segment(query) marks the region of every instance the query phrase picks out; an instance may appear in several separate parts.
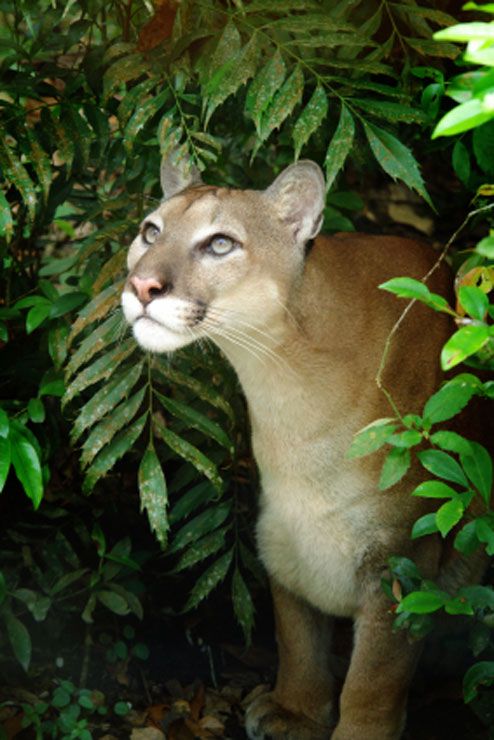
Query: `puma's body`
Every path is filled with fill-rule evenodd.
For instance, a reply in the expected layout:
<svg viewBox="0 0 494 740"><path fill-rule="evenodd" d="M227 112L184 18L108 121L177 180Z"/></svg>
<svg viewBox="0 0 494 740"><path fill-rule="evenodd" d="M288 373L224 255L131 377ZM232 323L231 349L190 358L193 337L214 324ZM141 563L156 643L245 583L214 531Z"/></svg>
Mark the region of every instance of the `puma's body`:
<svg viewBox="0 0 494 740"><path fill-rule="evenodd" d="M409 240L353 234L318 238L306 258L305 244L318 233L324 198L323 180L315 164L306 161L286 169L266 192L238 191L193 186L166 166L163 175L166 200L145 223L129 254L130 276L121 302L138 341L150 351L172 351L203 335L214 339L236 369L248 402L254 453L263 482L257 530L259 553L271 578L280 656L279 672L275 692L259 697L248 710L247 727L249 737L304 740L329 737L332 718L332 681L328 667L329 616L353 616L356 627L353 657L340 702L340 719L332 737L338 740L389 740L399 737L403 726L407 689L417 657L417 647L409 644L405 633L392 634L389 605L379 585L390 554L411 554L427 576L435 577L441 568L455 569L434 537L410 543L410 526L424 511L424 500L409 495L419 472L413 470L400 484L383 493L377 487L382 456L351 460L346 457L353 435L372 420L389 415L389 404L374 382L386 340L403 306L376 287L396 274L422 278L434 260L426 248ZM438 353L450 330L446 319L416 305L402 323L389 353L384 379L400 409L417 412L438 383ZM429 287L444 293L448 281L444 271L436 270ZM462 562L461 579L476 576L473 563L469 571Z"/></svg>

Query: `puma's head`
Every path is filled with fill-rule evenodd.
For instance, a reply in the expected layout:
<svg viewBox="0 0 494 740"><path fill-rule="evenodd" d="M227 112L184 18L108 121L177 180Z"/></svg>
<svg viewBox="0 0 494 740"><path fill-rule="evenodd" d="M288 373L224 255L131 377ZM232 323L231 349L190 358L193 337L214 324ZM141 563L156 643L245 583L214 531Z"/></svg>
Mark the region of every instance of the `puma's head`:
<svg viewBox="0 0 494 740"><path fill-rule="evenodd" d="M186 171L166 161L160 170L164 196L162 204L144 220L128 254L129 275L122 296L123 310L138 342L145 349L156 352L173 351L201 337L227 336L233 331L269 324L283 309L291 288L302 271L305 244L319 232L324 202L324 181L319 167L311 161L302 161L285 169L265 191L241 190L213 187L202 184L196 169Z"/></svg>

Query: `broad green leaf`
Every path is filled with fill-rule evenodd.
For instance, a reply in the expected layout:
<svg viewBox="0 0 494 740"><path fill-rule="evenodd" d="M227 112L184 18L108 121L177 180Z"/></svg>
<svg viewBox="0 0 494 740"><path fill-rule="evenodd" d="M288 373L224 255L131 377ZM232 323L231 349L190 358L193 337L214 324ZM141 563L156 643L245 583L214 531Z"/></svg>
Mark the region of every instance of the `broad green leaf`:
<svg viewBox="0 0 494 740"><path fill-rule="evenodd" d="M347 454L347 457L354 458L367 455L381 448L387 441L397 428L396 421L394 418L383 418L373 422L361 430L355 435Z"/></svg>
<svg viewBox="0 0 494 740"><path fill-rule="evenodd" d="M64 590L77 581L89 572L89 568L79 568L74 571L66 573L62 577L58 579L50 589L50 596L54 596Z"/></svg>
<svg viewBox="0 0 494 740"><path fill-rule="evenodd" d="M192 589L188 599L182 611L185 612L195 608L203 599L207 597L216 586L225 578L233 558L233 548L225 553L202 574Z"/></svg>
<svg viewBox="0 0 494 740"><path fill-rule="evenodd" d="M121 457L129 451L142 432L148 415L147 411L126 430L118 434L109 445L101 451L87 471L82 486L83 493L90 493L97 481L109 471Z"/></svg>
<svg viewBox="0 0 494 740"><path fill-rule="evenodd" d="M9 471L11 462L11 451L10 449L11 445L9 437L4 437L0 436L0 494L3 489L8 476Z"/></svg>
<svg viewBox="0 0 494 740"><path fill-rule="evenodd" d="M188 569L219 551L224 547L226 539L226 535L230 527L226 526L216 530L202 537L198 540L188 545L185 551L179 559L172 572L177 573Z"/></svg>
<svg viewBox="0 0 494 740"><path fill-rule="evenodd" d="M476 533L476 521L472 521L465 524L455 537L454 546L458 551L466 555L470 555L478 549L480 542Z"/></svg>
<svg viewBox="0 0 494 740"><path fill-rule="evenodd" d="M449 596L443 592L437 591L416 591L405 596L398 605L396 612L401 613L406 611L417 614L425 614L434 612L441 608L449 599Z"/></svg>
<svg viewBox="0 0 494 740"><path fill-rule="evenodd" d="M114 346L76 376L65 392L63 403L64 406L77 395L90 386L102 380L108 380L123 361L129 357L136 348L136 343L131 337L129 339Z"/></svg>
<svg viewBox="0 0 494 740"><path fill-rule="evenodd" d="M131 80L136 79L149 71L149 67L143 58L140 53L134 53L119 59L110 66L103 76L104 97L108 98L117 87Z"/></svg>
<svg viewBox="0 0 494 740"><path fill-rule="evenodd" d="M261 124L258 133L261 140L267 139L272 131L280 127L283 122L292 112L295 106L301 101L304 85L304 80L303 73L298 65L286 80L269 105L262 118Z"/></svg>
<svg viewBox="0 0 494 740"><path fill-rule="evenodd" d="M109 590L100 590L96 592L97 598L104 606L117 615L125 615L129 613L129 608L126 600L121 595Z"/></svg>
<svg viewBox="0 0 494 740"><path fill-rule="evenodd" d="M36 216L36 211L37 199L34 185L25 168L8 144L4 133L0 131L0 166L2 169L4 178L8 180L19 192L26 208L29 223L33 223Z"/></svg>
<svg viewBox="0 0 494 740"><path fill-rule="evenodd" d="M174 524L178 522L182 519L188 516L201 505L209 502L217 497L217 492L209 480L203 480L180 495L170 512L169 517L170 524Z"/></svg>
<svg viewBox="0 0 494 740"><path fill-rule="evenodd" d="M417 486L412 493L411 495L429 498L456 498L458 495L457 491L452 488L448 485L440 481L429 480L422 483Z"/></svg>
<svg viewBox="0 0 494 740"><path fill-rule="evenodd" d="M135 110L144 101L148 99L148 96L151 91L156 85L156 79L147 79L142 82L135 85L132 89L128 90L119 105L117 110L117 114L121 127L124 128Z"/></svg>
<svg viewBox="0 0 494 740"><path fill-rule="evenodd" d="M130 369L122 372L112 378L101 388L94 395L82 408L72 426L71 437L73 443L80 437L84 430L90 427L98 421L116 406L122 399L127 397L139 379L141 375L144 362L140 362Z"/></svg>
<svg viewBox="0 0 494 740"><path fill-rule="evenodd" d="M329 191L337 175L342 168L351 149L354 137L355 128L354 119L345 104L342 101L339 121L336 130L326 153L324 165L326 177L326 186Z"/></svg>
<svg viewBox="0 0 494 740"><path fill-rule="evenodd" d="M351 98L351 103L357 107L377 116L392 122L423 123L428 119L420 108L410 106L398 103L368 98Z"/></svg>
<svg viewBox="0 0 494 740"><path fill-rule="evenodd" d="M208 82L206 90L206 98L207 104L205 116L205 126L207 127L211 116L218 106L234 93L251 78L255 75L260 49L258 35L254 33L244 48L239 50L215 72Z"/></svg>
<svg viewBox="0 0 494 740"><path fill-rule="evenodd" d="M457 596L450 600L445 606L445 613L453 615L467 615L471 616L474 615L474 610L465 598Z"/></svg>
<svg viewBox="0 0 494 740"><path fill-rule="evenodd" d="M7 634L15 656L23 668L27 673L31 660L31 639L28 630L22 622L8 610L4 612L4 617Z"/></svg>
<svg viewBox="0 0 494 740"><path fill-rule="evenodd" d="M470 317L479 321L483 321L488 310L489 302L487 295L479 288L474 286L462 286L459 290L459 299L460 303Z"/></svg>
<svg viewBox="0 0 494 740"><path fill-rule="evenodd" d="M52 306L51 302L45 299L46 302L40 303L32 307L29 311L26 317L26 329L27 335L31 333L43 323L50 315Z"/></svg>
<svg viewBox="0 0 494 740"><path fill-rule="evenodd" d="M458 48L452 44L444 43L438 44L428 39L424 39L405 37L404 39L409 46L421 54L426 57L436 56L451 59L455 59L460 53Z"/></svg>
<svg viewBox="0 0 494 740"><path fill-rule="evenodd" d="M155 419L157 432L165 443L177 454L184 459L190 462L197 470L208 478L219 491L222 487L222 480L218 472L216 465L203 453L193 445L156 420Z"/></svg>
<svg viewBox="0 0 494 740"><path fill-rule="evenodd" d="M453 334L444 346L441 355L441 366L443 370L449 370L480 350L490 337L488 325L477 325L471 324L461 328Z"/></svg>
<svg viewBox="0 0 494 740"><path fill-rule="evenodd" d="M371 148L377 160L386 173L394 179L400 179L408 186L420 194L429 205L433 207L430 197L427 192L417 163L410 150L390 133L368 122L364 122L364 128Z"/></svg>
<svg viewBox="0 0 494 740"><path fill-rule="evenodd" d="M494 119L474 129L472 140L475 157L480 167L488 176L494 174ZM489 91L491 94L494 90L494 84ZM492 82L494 82L494 75L492 75Z"/></svg>
<svg viewBox="0 0 494 740"><path fill-rule="evenodd" d="M471 40L485 40L490 39L494 41L494 24L478 21L454 25L448 28L442 29L434 34L434 39L439 40L443 40L463 42L467 42Z"/></svg>
<svg viewBox="0 0 494 740"><path fill-rule="evenodd" d="M446 431L440 431L431 435L430 440L433 444L444 450L460 454L470 454L470 442L460 435L454 432Z"/></svg>
<svg viewBox="0 0 494 740"><path fill-rule="evenodd" d="M71 358L66 367L66 378L68 379L78 370L80 366L86 363L96 354L103 349L108 350L109 345L116 339L121 338L123 331L123 316L119 313L114 313L106 321L101 324L85 338Z"/></svg>
<svg viewBox="0 0 494 740"><path fill-rule="evenodd" d="M490 259L494 260L494 236L488 236L483 239L477 244L474 251L481 255Z"/></svg>
<svg viewBox="0 0 494 740"><path fill-rule="evenodd" d="M445 479L468 488L468 481L461 467L456 460L445 452L431 449L420 452L417 455L423 467L437 477Z"/></svg>
<svg viewBox="0 0 494 740"><path fill-rule="evenodd" d="M438 531L438 527L436 523L436 513L429 513L419 518L414 524L412 528L411 537L412 539L416 539L420 537L435 533Z"/></svg>
<svg viewBox="0 0 494 740"><path fill-rule="evenodd" d="M53 302L50 313L50 318L56 318L64 315L70 312L86 303L88 297L86 293L75 291L74 292L66 293L60 296Z"/></svg>
<svg viewBox="0 0 494 740"><path fill-rule="evenodd" d="M67 340L69 329L66 323L58 322L50 328L48 334L48 350L53 363L56 369L60 370L67 357Z"/></svg>
<svg viewBox="0 0 494 740"><path fill-rule="evenodd" d="M486 545L486 551L489 556L494 555L494 528L492 520L488 516L477 518L474 523L475 525L475 534L478 540Z"/></svg>
<svg viewBox="0 0 494 740"><path fill-rule="evenodd" d="M493 468L492 459L485 447L478 443L474 442L470 442L470 451L466 454L462 454L460 458L463 467L469 479L481 495L487 505L491 496L493 476Z"/></svg>
<svg viewBox="0 0 494 740"><path fill-rule="evenodd" d="M123 427L128 425L137 413L142 403L146 390L145 386L135 394L118 405L114 410L109 412L93 429L84 443L80 460L82 468L87 467L104 446L108 444L115 435Z"/></svg>
<svg viewBox="0 0 494 740"><path fill-rule="evenodd" d="M436 513L436 521L437 527L443 537L445 537L451 530L462 518L464 511L464 504L460 498L454 498L442 505Z"/></svg>
<svg viewBox="0 0 494 740"><path fill-rule="evenodd" d="M173 553L189 545L205 535L210 533L215 530L223 524L231 512L232 503L228 501L208 508L200 514L190 520L182 527L177 532L172 542L168 552Z"/></svg>
<svg viewBox="0 0 494 740"><path fill-rule="evenodd" d="M394 448L389 452L384 461L379 482L379 490L386 490L400 481L409 469L411 462L410 450L404 448Z"/></svg>
<svg viewBox="0 0 494 740"><path fill-rule="evenodd" d="M169 525L167 517L167 508L168 498L166 480L159 460L153 447L148 446L140 463L138 474L138 478L141 506L141 510L146 509L151 529L155 534L161 545L166 544Z"/></svg>
<svg viewBox="0 0 494 740"><path fill-rule="evenodd" d="M439 121L432 134L431 138L434 139L440 136L453 136L481 125L494 117L494 112L484 105L483 101L477 97L459 105L454 108L450 111Z"/></svg>
<svg viewBox="0 0 494 740"><path fill-rule="evenodd" d="M28 438L21 432L17 426L13 426L10 433L11 451L11 461L17 476L23 487L26 494L31 500L35 509L37 509L43 497L43 481L40 457L37 451Z"/></svg>
<svg viewBox="0 0 494 740"><path fill-rule="evenodd" d="M9 434L10 426L10 421L8 416L5 410L0 407L0 438L7 438Z"/></svg>
<svg viewBox="0 0 494 740"><path fill-rule="evenodd" d="M45 419L46 414L43 402L40 398L31 398L28 403L27 409L30 420L35 423L42 423Z"/></svg>
<svg viewBox="0 0 494 740"><path fill-rule="evenodd" d="M420 444L423 438L421 433L415 430L408 430L395 434L394 434L387 440L389 444L395 447L410 448Z"/></svg>
<svg viewBox="0 0 494 740"><path fill-rule="evenodd" d="M488 608L494 611L494 590L492 586L487 586L475 585L473 586L468 586L460 589L458 595L466 599L476 608Z"/></svg>
<svg viewBox="0 0 494 740"><path fill-rule="evenodd" d="M471 166L469 150L464 143L458 140L455 143L452 154L452 162L454 170L456 174L462 183L462 184L467 185L471 175Z"/></svg>
<svg viewBox="0 0 494 740"><path fill-rule="evenodd" d="M464 699L467 704L476 698L480 687L485 686L490 686L494 684L494 661L481 661L470 667L466 673L463 680L463 687Z"/></svg>
<svg viewBox="0 0 494 740"><path fill-rule="evenodd" d="M153 116L160 111L163 106L167 101L171 93L167 87L162 92L157 95L150 97L139 105L127 124L125 130L123 140L125 148L128 154L132 151L136 139L140 131Z"/></svg>
<svg viewBox="0 0 494 740"><path fill-rule="evenodd" d="M434 394L429 398L424 407L423 412L423 417L433 424L445 421L453 417L463 410L474 395L482 390L482 385L477 377L471 374L464 373L447 382ZM450 437L440 437L439 439L445 440L449 439L452 444L456 438ZM459 451L459 449L451 449L451 451Z"/></svg>
<svg viewBox="0 0 494 740"><path fill-rule="evenodd" d="M238 568L236 566L232 580L232 598L235 615L243 631L247 644L251 643L251 635L254 624L254 607L251 595L247 586Z"/></svg>
<svg viewBox="0 0 494 740"><path fill-rule="evenodd" d="M211 420L206 416L192 407L180 401L164 396L156 391L155 393L161 403L169 412L186 423L187 425L200 431L207 436L213 438L233 455L234 451L234 446L232 441L220 426Z"/></svg>
<svg viewBox="0 0 494 740"><path fill-rule="evenodd" d="M273 99L276 92L280 89L285 77L286 71L285 64L278 50L271 57L251 83L247 93L245 107L245 112L253 121L260 136L261 119L265 110Z"/></svg>
<svg viewBox="0 0 494 740"><path fill-rule="evenodd" d="M323 87L318 83L310 99L303 109L298 119L293 128L292 135L295 152L295 159L298 159L302 148L306 144L310 137L319 127L327 114L328 108L328 102L326 94Z"/></svg>
<svg viewBox="0 0 494 740"><path fill-rule="evenodd" d="M406 277L396 277L377 286L381 289L386 290L396 295L401 298L407 298L413 300L417 300L437 311L441 311L453 314L446 300L441 296L431 292L425 284L418 280Z"/></svg>

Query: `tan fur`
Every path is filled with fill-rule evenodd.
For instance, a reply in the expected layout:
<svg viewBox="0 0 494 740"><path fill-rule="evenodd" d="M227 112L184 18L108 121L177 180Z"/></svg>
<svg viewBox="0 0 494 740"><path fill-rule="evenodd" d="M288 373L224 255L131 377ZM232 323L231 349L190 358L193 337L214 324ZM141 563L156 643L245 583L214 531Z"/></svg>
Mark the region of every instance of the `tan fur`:
<svg viewBox="0 0 494 740"><path fill-rule="evenodd" d="M257 535L260 555L272 580L280 663L275 691L258 698L248 710L247 731L251 739L313 740L329 737L332 720L332 681L327 662L331 614L355 619L355 647L340 703L340 718L332 737L336 740L391 740L400 736L404 723L407 692L419 647L408 643L405 633L392 634L389 605L379 586L390 554L411 555L430 578L439 575L442 543L432 537L410 542L411 524L424 512L424 501L408 495L420 473L414 469L402 483L383 493L376 490L382 455L348 461L346 454L354 434L371 421L390 414L390 407L374 382L386 338L404 305L378 289L377 285L398 274L422 278L434 259L427 247L405 239L352 234L318 238L306 261L303 246L318 231L325 189L317 165L305 162L287 169L266 192L238 191L198 186L195 174L172 183L172 192L167 192L167 174L163 174L166 200L147 220L161 230L154 244L146 248L138 236L129 251L129 278L121 303L138 341L150 351L172 351L200 337L212 337L236 369L249 405L254 455L260 469L262 488ZM418 412L439 381L438 354L451 329L446 319L416 305L402 324L390 353L384 380L402 411ZM228 236L237 244L230 254L219 257L207 253L203 247L216 233ZM435 273L430 288L441 293L447 290L449 277L443 268ZM164 289L136 295L146 281ZM474 570L462 561L461 582L468 580Z"/></svg>

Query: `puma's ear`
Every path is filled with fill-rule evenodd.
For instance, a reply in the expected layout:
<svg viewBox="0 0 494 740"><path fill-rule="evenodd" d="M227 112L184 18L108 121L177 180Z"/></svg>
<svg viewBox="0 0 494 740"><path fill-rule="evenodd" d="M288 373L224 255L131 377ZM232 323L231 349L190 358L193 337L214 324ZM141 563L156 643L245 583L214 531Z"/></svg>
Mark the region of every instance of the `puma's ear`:
<svg viewBox="0 0 494 740"><path fill-rule="evenodd" d="M267 189L264 194L273 204L281 219L291 227L296 243L303 244L317 235L321 227L325 200L325 184L321 169L317 164L309 160L303 160L286 168Z"/></svg>
<svg viewBox="0 0 494 740"><path fill-rule="evenodd" d="M162 161L160 171L160 178L164 199L167 200L182 191L191 186L201 184L202 180L198 168L187 159L179 149L175 149L167 156Z"/></svg>

